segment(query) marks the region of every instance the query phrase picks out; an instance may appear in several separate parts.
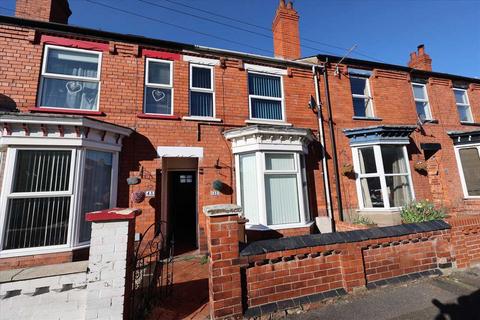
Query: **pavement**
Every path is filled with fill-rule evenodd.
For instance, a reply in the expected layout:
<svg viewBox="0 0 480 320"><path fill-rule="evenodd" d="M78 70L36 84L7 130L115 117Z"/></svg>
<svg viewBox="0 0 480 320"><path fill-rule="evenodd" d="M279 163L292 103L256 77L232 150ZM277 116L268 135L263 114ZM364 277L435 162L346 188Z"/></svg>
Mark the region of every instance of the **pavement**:
<svg viewBox="0 0 480 320"><path fill-rule="evenodd" d="M349 294L315 309L300 314L288 315L285 319L298 320L365 320L471 320L480 320L480 266L466 270L453 272L449 275L445 275L433 278L425 278L410 282Z"/></svg>

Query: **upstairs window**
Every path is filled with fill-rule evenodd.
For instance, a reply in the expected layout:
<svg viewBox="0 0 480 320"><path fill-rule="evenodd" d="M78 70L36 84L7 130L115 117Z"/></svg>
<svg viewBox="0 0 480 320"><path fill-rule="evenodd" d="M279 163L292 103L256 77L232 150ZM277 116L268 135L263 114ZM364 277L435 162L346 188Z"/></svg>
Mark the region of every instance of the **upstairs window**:
<svg viewBox="0 0 480 320"><path fill-rule="evenodd" d="M421 121L425 121L432 120L432 119L429 102L425 84L417 83L412 83L413 92L415 101L417 114L419 118Z"/></svg>
<svg viewBox="0 0 480 320"><path fill-rule="evenodd" d="M98 111L98 106L100 86L100 69L101 53L92 51L51 46L47 45L45 49L39 94L39 102L41 107L45 107L69 109L74 109Z"/></svg>
<svg viewBox="0 0 480 320"><path fill-rule="evenodd" d="M282 80L281 76L277 76L254 73L249 73L248 76L249 94L250 118L256 120L263 120L284 121L282 86Z"/></svg>
<svg viewBox="0 0 480 320"><path fill-rule="evenodd" d="M358 75L350 74L350 82L352 94L354 110L354 117L366 117L370 118L374 117L373 108L372 98L370 90L369 80L368 76L362 76Z"/></svg>
<svg viewBox="0 0 480 320"><path fill-rule="evenodd" d="M145 89L144 108L144 113L154 114L169 115L173 115L173 80L172 71L173 63L170 61L166 61L147 58L146 63Z"/></svg>
<svg viewBox="0 0 480 320"><path fill-rule="evenodd" d="M463 89L459 89L455 88L454 92L456 103L457 108L461 122L466 122L471 123L473 122L473 118L467 94L467 91Z"/></svg>
<svg viewBox="0 0 480 320"><path fill-rule="evenodd" d="M377 145L353 148L356 171L358 173L357 184L361 209L384 208L397 208L409 203L413 197L410 172L407 157L406 147L402 146L385 144L383 145Z"/></svg>
<svg viewBox="0 0 480 320"><path fill-rule="evenodd" d="M214 80L213 73L214 69L212 66L194 65L190 65L190 116L194 117L213 118L215 114Z"/></svg>

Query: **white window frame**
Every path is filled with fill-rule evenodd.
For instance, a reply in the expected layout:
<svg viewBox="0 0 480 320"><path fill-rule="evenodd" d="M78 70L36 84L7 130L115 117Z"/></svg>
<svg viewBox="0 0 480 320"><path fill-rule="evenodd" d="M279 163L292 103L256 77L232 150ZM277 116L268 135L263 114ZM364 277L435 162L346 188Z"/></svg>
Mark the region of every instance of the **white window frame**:
<svg viewBox="0 0 480 320"><path fill-rule="evenodd" d="M63 252L89 246L90 241L84 242L79 242L81 209L82 205L82 192L84 163L86 150L93 150L112 153L112 174L110 189L110 207L116 207L118 170L118 161L119 157L118 152L99 148L93 148L57 147L53 145L38 147L40 146L8 146L5 164L5 173L2 188L5 192L2 192L0 196L0 258L49 253ZM3 244L6 227L6 211L8 199L15 198L24 198L35 194L35 197L58 196L71 196L69 218L66 244L59 245L3 250ZM18 150L50 150L55 151L66 150L72 152L69 187L68 191L50 192L16 193L11 192L13 184L14 174L17 158Z"/></svg>
<svg viewBox="0 0 480 320"><path fill-rule="evenodd" d="M459 172L460 178L461 183L464 196L465 199L480 199L480 196L470 196L469 194L464 175L463 166L462 161L461 163L460 152L459 154L460 149L476 148L479 153L479 157L480 155L480 144L476 143L477 144L468 144L454 147L455 155Z"/></svg>
<svg viewBox="0 0 480 320"><path fill-rule="evenodd" d="M360 99L368 100L368 104L370 108L371 117L367 115L363 116L359 116L355 115L355 104L353 103L353 107L354 117L375 118L375 113L372 94L371 93L370 82L370 78L366 76L358 75L354 74L350 74L348 78L353 78L362 79L366 81L366 90L368 91L368 95L366 95L354 94L352 89L351 88L352 96L352 103L355 98Z"/></svg>
<svg viewBox="0 0 480 320"><path fill-rule="evenodd" d="M256 74L269 76L276 77L280 79L281 93L281 98L264 96L258 95L249 94L249 119L253 121L259 122L274 123L284 123L286 120L285 114L284 91L283 76L281 75L269 73L262 72L248 71L247 76L247 84L249 83L248 78L250 74ZM252 98L264 100L273 100L281 102L282 114L282 119L274 119L256 118L252 117ZM247 88L248 92L249 92L249 88Z"/></svg>
<svg viewBox="0 0 480 320"><path fill-rule="evenodd" d="M102 57L102 52L98 51L89 50L66 47L53 45L45 45L45 49L43 55L42 65L41 72L41 79L37 98L40 108L45 108L65 110L92 111L98 111L99 109L101 89L101 84L100 77L101 79ZM98 83L98 90L96 102L96 108L94 109L68 108L45 106L41 106L43 88L44 82L44 78L85 81ZM56 49L66 51L87 53L90 54L94 54L98 56L97 75L96 77L92 77L74 76L51 73L46 72L47 64L48 53L50 49Z"/></svg>
<svg viewBox="0 0 480 320"><path fill-rule="evenodd" d="M241 185L240 170L240 155L249 154L255 155L256 165L256 171L258 187L258 194L259 216L258 218L259 224L253 224L247 223L247 228L253 230L283 229L303 227L307 226L311 224L308 203L308 195L304 186L306 182L306 172L304 159L299 152L275 150L254 150L235 154L236 175L237 205L242 205ZM300 220L298 223L281 224L273 225L268 225L267 220L266 195L265 188L265 179L266 175L281 175L283 174L295 174L297 181L298 204L299 208ZM266 170L266 154L286 154L294 156L294 170Z"/></svg>
<svg viewBox="0 0 480 320"><path fill-rule="evenodd" d="M429 99L426 84L416 82L412 82L412 91L415 103L415 111L417 115L418 119L419 118L421 117L418 115L416 104L417 102L426 103L426 110L428 111L424 120L425 121L429 121L433 120L430 103L429 104ZM417 86L421 86L424 93L425 99L417 98L415 95L414 87Z"/></svg>
<svg viewBox="0 0 480 320"><path fill-rule="evenodd" d="M386 181L386 177L393 176L407 176L408 181L410 186L411 200L415 200L415 195L408 156L406 145L403 143L384 143L380 144L376 143L372 143L366 144L352 146L352 154L356 176L357 200L358 198L359 209L365 211L397 211L402 207L391 207L389 197ZM406 161L406 165L407 173L387 174L385 172L381 150L381 146L397 146L402 148L404 160ZM361 184L361 178L369 178L372 177L379 177L382 190L382 196L384 207L365 207L363 200L363 192ZM358 153L361 148L373 147L374 151L375 163L377 169L377 173L361 173L361 167Z"/></svg>
<svg viewBox="0 0 480 320"><path fill-rule="evenodd" d="M211 93L212 95L212 116L197 116L191 114L191 100L189 95L189 117L187 117L191 119L206 120L216 120L216 107L215 90L214 73L215 69L214 66L202 64L195 64L191 63L189 67L189 88L190 92ZM194 87L193 84L193 79L192 75L194 66L196 68L209 69L211 78L211 87L210 89Z"/></svg>
<svg viewBox="0 0 480 320"><path fill-rule="evenodd" d="M468 95L468 91L464 89L458 88L453 88L454 97L457 109L459 116L460 118L460 113L458 109L460 107L467 107L470 118L470 120L465 121L460 119L460 122L465 123L474 123L474 120L471 107L470 104ZM456 91L463 92L464 94L465 99L466 103L459 103L456 101L455 92Z"/></svg>
<svg viewBox="0 0 480 320"><path fill-rule="evenodd" d="M173 76L173 61L160 59L150 58L146 58L145 67L145 83L144 94L143 111L145 114L158 115L174 115L174 99ZM171 104L170 113L146 113L146 102L147 88L152 88L171 89ZM148 77L149 79L149 66L150 62L156 62L161 63L168 64L170 68L169 84L150 83Z"/></svg>

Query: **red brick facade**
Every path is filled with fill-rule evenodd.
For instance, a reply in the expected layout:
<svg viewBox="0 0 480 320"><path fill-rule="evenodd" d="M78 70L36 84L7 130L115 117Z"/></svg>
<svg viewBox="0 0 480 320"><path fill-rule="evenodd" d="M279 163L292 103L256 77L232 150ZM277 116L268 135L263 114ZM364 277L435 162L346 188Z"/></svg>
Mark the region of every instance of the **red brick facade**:
<svg viewBox="0 0 480 320"><path fill-rule="evenodd" d="M150 41L79 29L56 29L45 23L42 27L24 23L13 18L4 18L0 24L0 109L6 111L39 112L37 97L45 42L51 36L63 39L66 46L93 44L93 50L102 50L101 89L98 113L84 112L80 114L134 129L134 133L124 141L119 164L118 207L131 207L130 193L141 190L154 190L157 196L135 205L144 211L136 223L137 232L142 232L156 220L168 220L166 213L165 180L172 163L158 157L155 149L159 146L203 147L204 155L192 169L196 171L198 184L197 213L206 205L236 202L235 165L230 143L224 138L223 131L244 126L249 118L249 99L246 63L287 70L282 77L286 122L297 128L311 129L316 136L318 129L317 115L307 107L311 96L316 97L311 65L270 59L265 59L219 51L193 50L191 46ZM398 68L394 66L371 64L367 66L362 62L346 59L346 63L338 66L334 63L327 64L331 104L339 165L352 164L352 154L348 139L341 130L376 125L417 125L417 119L411 83L413 77L423 77L426 81L432 116L439 122L425 124L412 134L408 151L414 191L417 199L432 199L437 205L446 207L450 214L479 212L480 200L464 199L452 141L446 132L455 130L468 131L473 128L459 123L452 86L459 81L469 87L467 91L474 119L480 119L480 80ZM146 52L156 54L173 61L173 78L174 98L173 116L157 117L143 114L144 84ZM220 61L214 68L215 116L222 122L192 121L182 118L189 115L189 62L182 59L187 50L189 55ZM275 53L287 59L300 58L300 46L290 44L298 40L298 16L291 6L281 1L273 27L275 40ZM373 71L370 81L376 120L353 120L353 106L347 67L367 67ZM320 149L317 143L311 145L306 161L309 206L312 217L327 215L326 210ZM346 176L340 176L338 181L341 187L343 205L346 215L355 214L359 207L355 180ZM412 169L417 160L425 160L425 154L420 147L420 143L440 143L442 148L427 160L429 170L426 175ZM334 208L335 220L339 219L333 186L337 179L333 174L331 157L333 153L325 120L326 149ZM200 250L206 251L205 216L198 213L198 243ZM213 193L212 183L219 179L234 190L231 194ZM284 230L278 233L288 236L311 232L311 226L295 230ZM125 182L130 176L141 176L141 184L129 187ZM320 100L324 105L326 100L324 80L320 79ZM326 107L322 107L323 120L328 118ZM322 58L304 62L325 63ZM10 265L10 261L0 259L0 269L4 263ZM29 1L19 1L19 9ZM34 256L32 263L42 263Z"/></svg>

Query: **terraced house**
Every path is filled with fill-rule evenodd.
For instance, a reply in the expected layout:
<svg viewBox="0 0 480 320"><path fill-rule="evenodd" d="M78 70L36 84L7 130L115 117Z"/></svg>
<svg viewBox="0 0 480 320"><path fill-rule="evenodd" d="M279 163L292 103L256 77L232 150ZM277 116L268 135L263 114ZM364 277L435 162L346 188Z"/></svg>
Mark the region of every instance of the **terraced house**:
<svg viewBox="0 0 480 320"><path fill-rule="evenodd" d="M246 219L247 241L348 230L354 217L365 216L380 227L401 224L399 209L415 199L429 199L452 215L479 212L480 201L480 80L432 71L432 61L422 44L411 55L407 66L403 66L325 55L301 57L298 16L291 3L280 2L272 25L275 57L269 57L71 26L67 24L70 12L67 0L17 1L16 17L0 16L0 172L0 270L64 263L88 259L92 223L85 220L86 213L116 207L135 207L143 211L135 220L135 234L144 234L152 224L159 226L166 238L175 241L175 254L207 251L206 217L202 212L203 206L228 203L241 205Z"/></svg>

